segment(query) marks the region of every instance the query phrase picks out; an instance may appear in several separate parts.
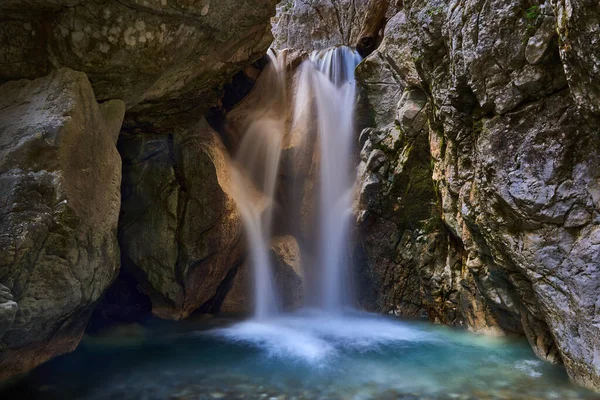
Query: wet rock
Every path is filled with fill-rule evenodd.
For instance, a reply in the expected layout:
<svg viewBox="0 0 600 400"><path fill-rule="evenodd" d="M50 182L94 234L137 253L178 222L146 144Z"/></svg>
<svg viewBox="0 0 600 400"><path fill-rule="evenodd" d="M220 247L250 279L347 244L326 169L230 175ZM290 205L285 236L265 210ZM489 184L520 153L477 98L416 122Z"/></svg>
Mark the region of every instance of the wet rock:
<svg viewBox="0 0 600 400"><path fill-rule="evenodd" d="M0 186L3 200L0 221L0 377L4 378L28 370L53 356L73 350L78 344L94 304L116 276L119 265L119 250L116 233L120 202L121 161L115 145L125 110L123 102L117 100L98 104L91 86L85 74L62 68L41 79L10 82L1 86L0 113Z"/></svg>
<svg viewBox="0 0 600 400"><path fill-rule="evenodd" d="M300 255L300 250L295 238L290 235L272 238L271 254L274 271L275 284L284 309L291 310L303 305L303 276ZM253 279L248 259L238 269L233 279L219 311L225 313L250 313L253 307L252 290Z"/></svg>

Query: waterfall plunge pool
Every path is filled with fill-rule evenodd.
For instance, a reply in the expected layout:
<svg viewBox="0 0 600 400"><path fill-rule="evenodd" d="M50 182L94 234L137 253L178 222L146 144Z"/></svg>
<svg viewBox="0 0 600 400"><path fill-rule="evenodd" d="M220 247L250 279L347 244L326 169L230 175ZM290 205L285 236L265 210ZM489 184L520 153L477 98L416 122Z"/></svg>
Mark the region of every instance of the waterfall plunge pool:
<svg viewBox="0 0 600 400"><path fill-rule="evenodd" d="M410 321L363 313L333 315L315 311L303 311L260 321L253 320L237 321L219 319L177 322L153 321L143 327L139 325L120 326L99 336L86 336L75 352L57 358L39 367L20 381L0 392L1 399L81 399L90 400L113 399L181 400L202 399L423 399L597 399L598 395L570 384L563 368L539 361L524 340L490 337L419 321Z"/></svg>

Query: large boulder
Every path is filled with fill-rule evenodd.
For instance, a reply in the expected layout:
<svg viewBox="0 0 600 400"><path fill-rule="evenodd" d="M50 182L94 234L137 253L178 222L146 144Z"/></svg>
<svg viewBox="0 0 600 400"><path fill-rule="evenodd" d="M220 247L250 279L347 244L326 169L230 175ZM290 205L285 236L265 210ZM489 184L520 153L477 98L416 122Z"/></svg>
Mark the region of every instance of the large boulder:
<svg viewBox="0 0 600 400"><path fill-rule="evenodd" d="M125 110L124 102L118 100L97 104L91 85L84 73L60 68L44 78L5 83L0 88L0 189L2 196L0 220L0 379L29 369L55 355L73 350L79 342L94 304L116 276L119 265L119 249L116 236L120 202L121 161L115 145Z"/></svg>
<svg viewBox="0 0 600 400"><path fill-rule="evenodd" d="M230 271L236 267L243 255L242 221L231 193L226 151L218 136L203 119L199 124L175 127L165 133L149 132L122 133L119 142L119 150L123 158L122 211L119 230L119 238L122 249L124 271L136 278L142 290L152 300L152 312L161 318L177 319L184 318L213 298Z"/></svg>
<svg viewBox="0 0 600 400"><path fill-rule="evenodd" d="M186 0L114 1L106 0L94 1L54 0L50 1L13 0L0 4L0 37L5 45L0 50L0 81L22 78L31 78L45 75L52 69L63 66L86 72L99 100L120 98L124 100L129 111L138 113L173 114L196 107L207 107L215 103L223 83L246 65L262 57L272 40L269 20L275 13L275 0L206 0L190 2Z"/></svg>

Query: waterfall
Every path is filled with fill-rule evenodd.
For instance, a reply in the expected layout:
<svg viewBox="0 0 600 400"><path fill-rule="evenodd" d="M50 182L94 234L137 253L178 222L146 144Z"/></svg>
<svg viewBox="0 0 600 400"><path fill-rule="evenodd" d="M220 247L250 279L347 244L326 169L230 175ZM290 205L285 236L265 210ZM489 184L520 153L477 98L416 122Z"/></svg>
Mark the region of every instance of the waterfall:
<svg viewBox="0 0 600 400"><path fill-rule="evenodd" d="M328 312L340 312L351 303L349 280L350 263L349 252L352 195L354 182L352 163L354 135L354 117L353 113L355 98L354 70L361 59L356 51L348 47L337 47L315 52L300 66L298 78L290 91L286 89L285 54L281 58L269 51L271 62L266 71L269 95L252 112L236 155L232 174L234 185L234 197L240 209L246 232L253 279L255 318L266 318L279 311L278 292L269 255L276 189L283 190L278 178L281 173L294 183L287 197L294 199L278 220L279 227L296 227L308 197L314 221L303 233L295 232L309 250L300 258L313 261L302 267L312 272L305 283L305 303ZM300 184L299 176L306 174L306 170L315 170L314 182ZM280 171L280 161L283 149L289 150L287 164L289 171Z"/></svg>
<svg viewBox="0 0 600 400"><path fill-rule="evenodd" d="M276 314L279 309L279 302L274 282L272 262L270 256L270 244L275 192L285 126L284 119L277 109L277 101L283 97L284 80L283 71L279 67L276 56L269 51L271 62L264 73L269 74L271 90L273 91L272 104L265 104L255 111L238 148L231 173L232 179L232 193L240 211L246 233L253 279L254 307L254 316L258 319L263 319Z"/></svg>
<svg viewBox="0 0 600 400"><path fill-rule="evenodd" d="M331 312L338 312L351 303L351 294L349 280L350 225L352 216L352 191L354 183L352 160L354 137L354 111L355 93L354 70L361 59L356 51L348 47L336 47L331 49L311 53L310 60L318 72L313 81L317 112L317 120L320 149L319 233L318 262L317 267L320 272L320 307Z"/></svg>

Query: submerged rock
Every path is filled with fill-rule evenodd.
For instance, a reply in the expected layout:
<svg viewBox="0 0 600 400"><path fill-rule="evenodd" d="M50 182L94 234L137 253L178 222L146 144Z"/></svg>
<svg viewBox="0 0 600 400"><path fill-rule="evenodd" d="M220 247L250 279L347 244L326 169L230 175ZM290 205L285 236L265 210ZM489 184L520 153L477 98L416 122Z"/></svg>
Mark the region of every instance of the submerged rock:
<svg viewBox="0 0 600 400"><path fill-rule="evenodd" d="M116 100L98 104L91 86L85 74L62 68L43 78L5 83L0 88L0 186L3 200L0 215L0 379L24 372L56 355L73 350L79 342L94 304L116 276L119 265L119 250L116 233L120 202L121 161L115 145L125 110L124 102Z"/></svg>

